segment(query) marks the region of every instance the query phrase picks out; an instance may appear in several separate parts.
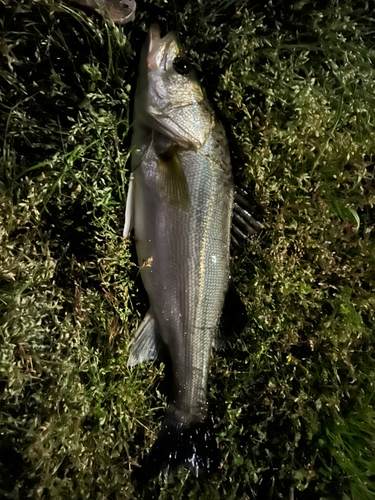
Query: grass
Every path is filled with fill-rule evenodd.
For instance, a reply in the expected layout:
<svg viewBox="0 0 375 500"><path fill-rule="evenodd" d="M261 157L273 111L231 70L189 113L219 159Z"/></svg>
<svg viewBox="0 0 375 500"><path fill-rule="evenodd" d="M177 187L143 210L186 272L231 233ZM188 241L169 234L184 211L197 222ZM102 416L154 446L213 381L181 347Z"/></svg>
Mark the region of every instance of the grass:
<svg viewBox="0 0 375 500"><path fill-rule="evenodd" d="M366 4L317 1L267 4L216 0L209 4L194 1L190 3L139 2L135 22L119 28L95 14L52 0L9 2L1 8L0 128L1 132L0 221L0 498L110 498L262 499L274 483L272 498L287 498L292 490L295 499L366 500L375 499L374 333L375 329L374 178L374 19ZM267 230L234 254L231 273L249 314L249 324L241 336L229 338L224 350L213 355L209 392L222 457L220 471L208 480L195 480L183 470L167 484L158 478L142 492L132 486L129 474L152 444L163 416L166 402L161 393L163 366L148 363L130 370L126 366L129 342L148 305L140 283L133 247L121 240L130 154L131 110L138 55L146 27L156 20L164 30L178 29L227 131L236 183L251 189L255 200L262 208Z"/></svg>

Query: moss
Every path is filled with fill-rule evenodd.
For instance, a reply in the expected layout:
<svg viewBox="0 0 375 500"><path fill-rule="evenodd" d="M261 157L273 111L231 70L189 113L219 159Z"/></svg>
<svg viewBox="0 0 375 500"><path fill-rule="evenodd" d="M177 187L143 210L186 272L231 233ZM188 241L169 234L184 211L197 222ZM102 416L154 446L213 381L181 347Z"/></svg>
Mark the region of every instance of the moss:
<svg viewBox="0 0 375 500"><path fill-rule="evenodd" d="M1 6L1 102L0 255L0 428L0 496L7 498L191 498L265 498L271 488L274 498L285 498L292 488L297 499L370 499L375 497L374 446L374 215L374 48L370 35L374 28L370 10L361 2L348 4L309 2L254 4L252 11L246 2L183 3L139 2L135 23L119 28L97 15L53 0L11 2ZM164 30L178 29L228 133L236 182L251 189L255 201L263 207L266 230L233 256L233 278L249 313L249 324L241 336L230 339L224 351L213 355L209 394L222 456L220 470L207 481L196 481L182 470L166 484L158 478L142 491L134 491L129 474L151 446L164 412L165 399L160 393L163 367L149 363L131 370L126 368L129 341L147 306L131 244L121 238L130 147L131 107L138 53L145 27L156 19Z"/></svg>

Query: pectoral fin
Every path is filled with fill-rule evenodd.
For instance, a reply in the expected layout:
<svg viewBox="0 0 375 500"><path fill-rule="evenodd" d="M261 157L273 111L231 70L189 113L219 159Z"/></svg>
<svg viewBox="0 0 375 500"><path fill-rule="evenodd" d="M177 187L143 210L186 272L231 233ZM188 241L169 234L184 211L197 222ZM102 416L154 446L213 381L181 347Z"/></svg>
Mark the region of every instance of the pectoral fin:
<svg viewBox="0 0 375 500"><path fill-rule="evenodd" d="M158 168L158 179L161 196L172 206L180 209L186 211L189 207L190 202L187 182L183 168L177 152L177 146L172 145L163 153L159 155L157 164Z"/></svg>
<svg viewBox="0 0 375 500"><path fill-rule="evenodd" d="M138 329L130 347L130 355L126 366L134 366L144 361L157 359L161 345L156 328L156 324L152 315L149 310Z"/></svg>

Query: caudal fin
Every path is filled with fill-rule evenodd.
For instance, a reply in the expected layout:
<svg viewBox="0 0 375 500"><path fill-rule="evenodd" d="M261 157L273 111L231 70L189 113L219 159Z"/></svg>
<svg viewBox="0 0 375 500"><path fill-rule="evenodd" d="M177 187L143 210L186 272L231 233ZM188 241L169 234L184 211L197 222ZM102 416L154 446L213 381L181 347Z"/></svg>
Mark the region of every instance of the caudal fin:
<svg viewBox="0 0 375 500"><path fill-rule="evenodd" d="M218 454L218 449L214 433L212 422L208 419L201 423L185 424L167 418L164 422L156 440L151 450L142 463L142 467L134 472L134 478L139 481L145 482L155 476L162 470L165 478L178 469L184 467L191 470L195 477L215 471L218 467L219 463Z"/></svg>

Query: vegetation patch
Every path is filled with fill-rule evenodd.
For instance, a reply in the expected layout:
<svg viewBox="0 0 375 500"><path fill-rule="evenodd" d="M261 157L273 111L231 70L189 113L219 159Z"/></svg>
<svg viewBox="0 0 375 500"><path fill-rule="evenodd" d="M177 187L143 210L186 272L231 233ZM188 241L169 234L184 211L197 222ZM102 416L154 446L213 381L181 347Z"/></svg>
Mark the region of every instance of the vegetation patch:
<svg viewBox="0 0 375 500"><path fill-rule="evenodd" d="M1 31L0 114L2 151L0 168L0 497L11 499L107 498L273 499L375 500L375 348L375 238L374 231L375 71L374 22L370 8L364 2L275 2L250 4L244 1L138 2L135 21L120 28L100 15L58 0L4 1L0 6ZM229 337L224 349L213 356L209 392L221 454L220 470L208 479L196 480L182 470L166 484L160 477L141 490L132 484L130 474L153 443L167 404L162 389L163 365L147 363L129 370L126 366L130 339L148 307L141 284L132 242L122 238L129 165L132 106L140 47L151 22L158 22L164 32L177 30L227 131L236 183L250 190L267 229L233 254L232 275L250 318L243 334Z"/></svg>

